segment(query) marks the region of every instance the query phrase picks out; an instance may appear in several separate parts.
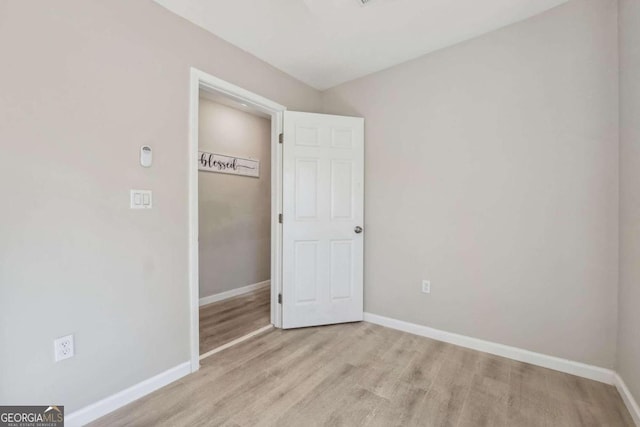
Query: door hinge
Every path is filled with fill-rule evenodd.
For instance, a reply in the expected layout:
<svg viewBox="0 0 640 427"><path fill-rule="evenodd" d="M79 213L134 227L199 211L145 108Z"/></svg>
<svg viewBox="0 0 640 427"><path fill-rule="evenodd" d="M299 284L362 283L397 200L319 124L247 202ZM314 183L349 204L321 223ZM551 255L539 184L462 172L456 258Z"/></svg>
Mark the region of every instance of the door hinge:
<svg viewBox="0 0 640 427"><path fill-rule="evenodd" d="M278 217L279 224L280 222L282 225L283 221L283 215L281 212Z"/></svg>
<svg viewBox="0 0 640 427"><path fill-rule="evenodd" d="M280 292L278 295L278 304L282 304L282 295Z"/></svg>
<svg viewBox="0 0 640 427"><path fill-rule="evenodd" d="M282 144L284 140L284 136L283 133L280 133L279 136L279 143Z"/></svg>

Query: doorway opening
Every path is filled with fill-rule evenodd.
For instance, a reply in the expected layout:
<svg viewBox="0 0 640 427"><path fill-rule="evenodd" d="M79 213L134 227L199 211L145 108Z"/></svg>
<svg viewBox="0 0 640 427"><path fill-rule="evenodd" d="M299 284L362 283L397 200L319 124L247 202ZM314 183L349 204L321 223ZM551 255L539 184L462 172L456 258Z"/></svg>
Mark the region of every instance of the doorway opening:
<svg viewBox="0 0 640 427"><path fill-rule="evenodd" d="M282 230L278 221L278 214L282 205L282 150L279 144L284 107L193 68L191 78L189 190L190 230L191 354L192 373L199 369L199 360L275 326L281 327L281 311L279 305Z"/></svg>
<svg viewBox="0 0 640 427"><path fill-rule="evenodd" d="M216 107L221 111L225 107L270 118L270 231L269 312L271 325L280 328L293 328L359 321L363 320L364 188L364 122L363 118L287 111L276 103L192 68L190 94L189 195L189 277L191 317L191 371L199 370L200 348L200 275L199 169L206 164L206 174L221 173L217 168L233 169L233 176L238 179L237 167L242 166L243 174L256 178L256 172L263 167L247 154L199 152L200 95L204 92L216 102L227 102ZM218 266L211 280L226 274L224 270L232 262L216 259ZM223 211L231 218L223 197L215 203L213 216ZM256 278L235 284L255 292L262 282L246 284ZM232 203L241 192L226 191ZM219 257L232 249L218 248L214 252ZM245 233L241 225L235 225L236 233L253 235L258 233ZM218 350L237 343L237 339L218 346ZM213 258L205 253L202 262L210 262ZM247 339L261 330L257 330L238 339ZM224 149L235 151L238 146ZM204 354L213 354L215 348ZM216 340L205 338L210 343ZM243 256L249 254L240 250Z"/></svg>
<svg viewBox="0 0 640 427"><path fill-rule="evenodd" d="M201 90L199 102L199 169L198 175L199 231L199 299L200 359L222 347L270 325L270 252L271 224L270 139L271 118L260 111L219 94Z"/></svg>

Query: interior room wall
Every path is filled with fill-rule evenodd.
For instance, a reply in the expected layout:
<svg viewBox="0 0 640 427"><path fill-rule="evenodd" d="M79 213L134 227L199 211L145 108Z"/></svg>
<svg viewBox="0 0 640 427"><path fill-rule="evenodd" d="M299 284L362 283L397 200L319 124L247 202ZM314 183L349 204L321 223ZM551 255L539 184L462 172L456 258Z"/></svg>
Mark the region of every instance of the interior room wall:
<svg viewBox="0 0 640 427"><path fill-rule="evenodd" d="M615 360L618 263L618 87L617 4L615 0L575 0L529 20L328 90L323 96L325 112L366 117L365 274L365 310L371 313L611 369ZM431 279L431 295L421 294L421 279Z"/></svg>
<svg viewBox="0 0 640 427"><path fill-rule="evenodd" d="M619 24L620 28L620 204L620 282L619 305L619 327L617 361L617 370L638 402L640 402L640 179L640 11L640 0L620 0Z"/></svg>
<svg viewBox="0 0 640 427"><path fill-rule="evenodd" d="M2 404L61 402L68 413L120 391L189 360L188 219L188 124L190 67L195 67L296 110L319 110L320 93L181 18L149 0L58 0L51 2L0 0L0 51L2 55L0 86L0 190L4 200L0 212L0 400ZM55 364L53 357L53 340L74 333L77 356ZM153 210L129 210L129 189L153 189ZM139 148L146 143L154 147L154 165L148 169L139 166Z"/></svg>
<svg viewBox="0 0 640 427"><path fill-rule="evenodd" d="M270 166L271 134L271 120L220 104L200 97L199 126L199 151L260 160L260 178L199 171L199 250L200 298L269 280L270 268L271 170Z"/></svg>

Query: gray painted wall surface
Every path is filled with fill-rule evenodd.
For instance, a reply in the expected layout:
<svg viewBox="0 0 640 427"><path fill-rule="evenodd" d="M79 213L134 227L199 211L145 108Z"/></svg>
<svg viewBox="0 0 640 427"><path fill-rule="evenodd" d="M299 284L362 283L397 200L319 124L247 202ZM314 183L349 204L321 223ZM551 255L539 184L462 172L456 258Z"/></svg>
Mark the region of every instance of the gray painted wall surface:
<svg viewBox="0 0 640 427"><path fill-rule="evenodd" d="M203 171L199 172L199 248L200 298L269 280L270 270L271 167L270 163L271 137L271 120L201 98L200 103L199 138L199 150L208 152L260 160L260 177L256 178Z"/></svg>
<svg viewBox="0 0 640 427"><path fill-rule="evenodd" d="M190 66L198 68L296 110L319 111L320 93L177 16L150 0L58 0L51 2L0 0L0 113L0 193L3 197L0 221L0 402L4 404L59 402L70 412L106 397L189 360L188 219L188 119ZM77 356L59 363L53 362L53 339L74 333ZM151 189L155 200L152 211L129 210L129 189ZM149 170L139 166L139 146L146 144L154 148L154 165Z"/></svg>
<svg viewBox="0 0 640 427"><path fill-rule="evenodd" d="M365 116L366 155L365 250L365 309L369 312L529 350L609 368L615 365L618 265L618 87L617 2L613 0L576 0L523 22L327 91L324 95L325 112ZM432 291L428 296L420 292L421 279L431 279Z"/></svg>
<svg viewBox="0 0 640 427"><path fill-rule="evenodd" d="M620 0L620 12L619 16L620 30L620 149L620 281L618 349L617 354L617 370L639 403L640 401L640 0Z"/></svg>

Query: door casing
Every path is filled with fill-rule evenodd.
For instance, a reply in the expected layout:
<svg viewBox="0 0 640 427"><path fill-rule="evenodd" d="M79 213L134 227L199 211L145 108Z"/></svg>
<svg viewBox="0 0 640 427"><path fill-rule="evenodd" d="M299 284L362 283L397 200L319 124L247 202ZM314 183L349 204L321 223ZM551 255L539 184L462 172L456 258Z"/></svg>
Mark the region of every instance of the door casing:
<svg viewBox="0 0 640 427"><path fill-rule="evenodd" d="M198 236L199 232L198 211L198 165L199 95L201 90L217 93L255 108L271 117L271 269L271 323L279 329L282 325L282 311L278 301L278 295L281 291L282 277L282 228L279 223L278 217L282 207L282 144L279 144L279 137L283 127L283 115L286 107L195 68L191 68L190 77L189 140L188 166L189 206L189 261L190 353L191 373L196 371L200 368L199 355L199 276L198 255L199 251Z"/></svg>

